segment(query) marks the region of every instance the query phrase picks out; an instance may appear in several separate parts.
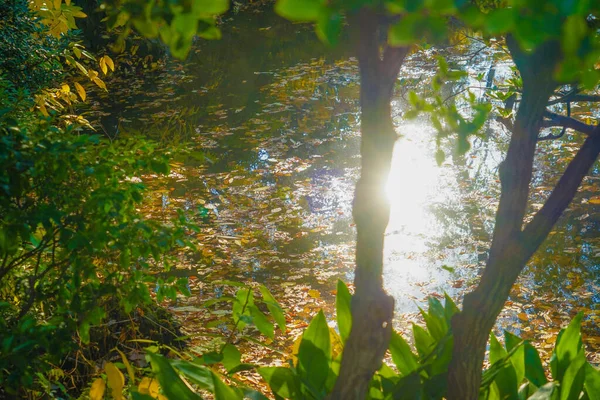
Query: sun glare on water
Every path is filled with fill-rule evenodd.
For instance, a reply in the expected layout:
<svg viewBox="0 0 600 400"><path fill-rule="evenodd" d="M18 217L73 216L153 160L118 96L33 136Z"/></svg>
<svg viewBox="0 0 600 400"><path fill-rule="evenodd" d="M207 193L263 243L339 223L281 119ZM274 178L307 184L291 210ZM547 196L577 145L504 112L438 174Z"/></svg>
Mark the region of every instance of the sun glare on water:
<svg viewBox="0 0 600 400"><path fill-rule="evenodd" d="M445 190L443 169L437 166L434 155L435 146L426 127L416 124L402 126L403 136L397 141L394 151L391 171L386 187L386 193L391 204L391 214L385 241L385 285L397 300L397 306L402 309L413 308L411 296L421 298L422 294L416 289L415 284L434 281L440 270L432 265L424 265L423 255L428 249L428 239L435 235L437 228L434 217L428 209L432 203L443 200Z"/></svg>

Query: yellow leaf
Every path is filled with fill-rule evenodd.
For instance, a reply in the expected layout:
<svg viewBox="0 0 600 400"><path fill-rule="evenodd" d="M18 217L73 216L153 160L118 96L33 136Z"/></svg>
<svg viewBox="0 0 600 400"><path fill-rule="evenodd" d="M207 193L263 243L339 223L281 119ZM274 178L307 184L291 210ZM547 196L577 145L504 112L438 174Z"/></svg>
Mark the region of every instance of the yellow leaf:
<svg viewBox="0 0 600 400"><path fill-rule="evenodd" d="M528 321L528 317L526 313L520 313L517 315L520 320L523 321Z"/></svg>
<svg viewBox="0 0 600 400"><path fill-rule="evenodd" d="M138 387L138 391L142 394L147 394L156 399L159 394L159 385L157 380L147 377L143 377Z"/></svg>
<svg viewBox="0 0 600 400"><path fill-rule="evenodd" d="M120 370L112 363L109 362L105 364L105 370L107 377L109 385L112 391L112 395L115 400L123 400L122 392L124 385L124 377Z"/></svg>
<svg viewBox="0 0 600 400"><path fill-rule="evenodd" d="M49 116L49 114L44 104L39 104L39 106L38 106L43 115L47 117Z"/></svg>
<svg viewBox="0 0 600 400"><path fill-rule="evenodd" d="M82 101L85 101L86 99L86 92L82 85L76 82L74 82L74 87L75 85L76 90L80 97Z"/></svg>
<svg viewBox="0 0 600 400"><path fill-rule="evenodd" d="M88 74L89 78L92 80L96 79L98 76L99 75L97 71L93 70L89 70L87 74Z"/></svg>
<svg viewBox="0 0 600 400"><path fill-rule="evenodd" d="M135 380L135 374L134 370L128 360L126 356L122 351L117 348L116 350L120 355L126 367L130 380L130 384L133 384Z"/></svg>
<svg viewBox="0 0 600 400"><path fill-rule="evenodd" d="M105 90L106 91L107 89L105 84L102 80L98 78L94 78L93 81L99 87Z"/></svg>
<svg viewBox="0 0 600 400"><path fill-rule="evenodd" d="M104 74L105 76L107 73L107 67L104 56L103 58L102 56L99 61L99 65L101 70Z"/></svg>
<svg viewBox="0 0 600 400"><path fill-rule="evenodd" d="M76 61L75 64L77 67L83 74L88 75L88 71L86 69L82 64Z"/></svg>
<svg viewBox="0 0 600 400"><path fill-rule="evenodd" d="M68 84L63 84L61 88L62 92L66 93L70 93L70 88Z"/></svg>
<svg viewBox="0 0 600 400"><path fill-rule="evenodd" d="M71 0L65 0L65 4L68 6L70 6L71 2Z"/></svg>
<svg viewBox="0 0 600 400"><path fill-rule="evenodd" d="M106 386L105 380L101 378L97 378L92 384L90 390L89 397L90 395L90 400L101 400L103 399Z"/></svg>
<svg viewBox="0 0 600 400"><path fill-rule="evenodd" d="M588 203L591 204L596 204L594 205L600 204L600 196L596 197L593 197L588 200Z"/></svg>
<svg viewBox="0 0 600 400"><path fill-rule="evenodd" d="M53 0L53 5L54 9L59 10L60 10L62 1L60 0Z"/></svg>
<svg viewBox="0 0 600 400"><path fill-rule="evenodd" d="M104 58L107 66L114 72L115 68L113 60L107 55L105 55Z"/></svg>
<svg viewBox="0 0 600 400"><path fill-rule="evenodd" d="M310 289L308 292L309 296L313 298L320 298L320 296L321 296L319 291L314 289Z"/></svg>
<svg viewBox="0 0 600 400"><path fill-rule="evenodd" d="M73 17L78 18L83 18L87 17L87 13L86 15L84 12L77 10L75 10L71 13Z"/></svg>

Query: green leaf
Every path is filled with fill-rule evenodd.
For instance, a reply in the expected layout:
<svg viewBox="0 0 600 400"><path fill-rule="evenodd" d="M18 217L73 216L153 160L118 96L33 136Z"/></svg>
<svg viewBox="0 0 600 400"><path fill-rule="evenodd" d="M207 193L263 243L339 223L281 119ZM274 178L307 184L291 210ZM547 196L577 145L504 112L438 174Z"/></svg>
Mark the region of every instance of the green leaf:
<svg viewBox="0 0 600 400"><path fill-rule="evenodd" d="M504 363L504 366L498 371L494 381L496 383L502 399L518 400L518 390L520 382L517 381L516 372L511 362L506 362L506 357L509 355L498 341L495 335L491 332L490 337L490 349L489 356L491 364L500 363Z"/></svg>
<svg viewBox="0 0 600 400"><path fill-rule="evenodd" d="M328 11L320 0L279 0L276 2L275 9L276 13L283 17L292 21L305 22L317 21L317 20Z"/></svg>
<svg viewBox="0 0 600 400"><path fill-rule="evenodd" d="M393 330L390 342L390 352L393 360L399 372L403 375L407 375L414 371L418 368L417 358L412 352L408 344L400 334Z"/></svg>
<svg viewBox="0 0 600 400"><path fill-rule="evenodd" d="M525 375L528 380L537 387L541 387L543 385L547 383L547 380L543 366L537 350L529 342L525 342L523 348L524 348L525 366Z"/></svg>
<svg viewBox="0 0 600 400"><path fill-rule="evenodd" d="M351 304L351 295L347 287L343 281L338 280L337 284L336 307L336 315L339 332L342 343L345 343L350 333L352 323Z"/></svg>
<svg viewBox="0 0 600 400"><path fill-rule="evenodd" d="M552 399L553 391L554 393L556 386L557 388L557 383L555 382L550 382L546 384L545 384L536 391L528 400L548 400Z"/></svg>
<svg viewBox="0 0 600 400"><path fill-rule="evenodd" d="M442 149L438 149L435 154L435 159L438 166L441 166L445 160L445 153Z"/></svg>
<svg viewBox="0 0 600 400"><path fill-rule="evenodd" d="M200 389L206 390L212 393L214 392L214 384L212 375L212 371L207 367L186 361L182 360L172 360L171 363L174 367L188 379L199 386Z"/></svg>
<svg viewBox="0 0 600 400"><path fill-rule="evenodd" d="M283 367L263 367L258 369L258 372L267 383L274 394L283 398L292 399L301 399L300 385L300 381L298 377L292 369Z"/></svg>
<svg viewBox="0 0 600 400"><path fill-rule="evenodd" d="M444 296L445 300L444 313L448 326L451 326L451 321L454 315L460 312L459 311L459 310L455 303L449 295L446 292ZM445 270L446 269L451 268L446 266Z"/></svg>
<svg viewBox="0 0 600 400"><path fill-rule="evenodd" d="M560 400L576 400L580 398L580 395L584 385L585 377L585 363L586 365L585 351L581 349L566 369L564 376L561 382Z"/></svg>
<svg viewBox="0 0 600 400"><path fill-rule="evenodd" d="M248 306L254 324L261 333L268 337L272 339L274 338L274 326L267 318L255 305Z"/></svg>
<svg viewBox="0 0 600 400"><path fill-rule="evenodd" d="M210 26L205 29L198 32L198 36L204 39L211 40L217 40L221 39L222 35L220 29L214 26Z"/></svg>
<svg viewBox="0 0 600 400"><path fill-rule="evenodd" d="M161 355L148 352L147 353L151 363L153 372L155 373L164 394L168 399L189 400L201 400L200 396L191 391L189 387L185 384L166 358Z"/></svg>
<svg viewBox="0 0 600 400"><path fill-rule="evenodd" d="M209 15L217 15L225 13L229 8L229 0L193 0L192 7L194 14L198 17Z"/></svg>
<svg viewBox="0 0 600 400"><path fill-rule="evenodd" d="M493 10L486 16L485 23L485 28L487 32L493 35L508 32L511 30L515 23L514 13L514 9L510 8L498 8Z"/></svg>
<svg viewBox="0 0 600 400"><path fill-rule="evenodd" d="M259 289L263 298L263 300L277 324L282 333L286 333L286 321L285 316L281 307L274 297L270 292L264 285L260 285Z"/></svg>
<svg viewBox="0 0 600 400"><path fill-rule="evenodd" d="M331 349L329 329L323 311L319 311L303 334L298 353L298 369L299 375L309 386L313 390L320 392L325 388L325 384L330 368Z"/></svg>
<svg viewBox="0 0 600 400"><path fill-rule="evenodd" d="M510 357L510 362L511 362L516 374L516 381L519 385L522 382L525 376L525 348L523 345L523 340L517 336L507 331L504 332L505 338L505 345L508 352L512 351L512 355Z"/></svg>
<svg viewBox="0 0 600 400"><path fill-rule="evenodd" d="M575 55L580 46L582 40L586 35L588 28L585 16L572 15L568 17L563 25L562 46L565 53Z"/></svg>
<svg viewBox="0 0 600 400"><path fill-rule="evenodd" d="M222 353L223 357L222 362L223 365L229 372L241 364L241 354L237 347L229 343L224 346Z"/></svg>
<svg viewBox="0 0 600 400"><path fill-rule="evenodd" d="M217 375L217 374L213 372L212 375L213 376L215 400L242 400L243 396L241 392L239 392L233 388L226 385L223 382Z"/></svg>
<svg viewBox="0 0 600 400"><path fill-rule="evenodd" d="M585 368L585 382L584 384L585 390L590 400L600 400L600 371L596 368L588 363L586 363Z"/></svg>
<svg viewBox="0 0 600 400"><path fill-rule="evenodd" d="M342 17L337 13L322 13L319 18L315 27L316 33L319 39L324 43L331 46L335 46L338 42L339 38L342 28Z"/></svg>
<svg viewBox="0 0 600 400"><path fill-rule="evenodd" d="M553 355L556 359L556 371L552 372L557 374L553 377L558 381L561 381L568 367L575 358L582 346L580 327L583 315L580 311L575 317L568 326L559 333L556 346Z"/></svg>
<svg viewBox="0 0 600 400"><path fill-rule="evenodd" d="M415 346L420 357L424 357L429 354L435 345L435 341L427 331L419 325L413 324L413 334L414 338Z"/></svg>
<svg viewBox="0 0 600 400"><path fill-rule="evenodd" d="M422 27L423 23L423 16L416 14L407 14L398 22L389 28L388 37L388 43L392 46L403 46L412 44L419 39L419 35L422 35L423 31Z"/></svg>

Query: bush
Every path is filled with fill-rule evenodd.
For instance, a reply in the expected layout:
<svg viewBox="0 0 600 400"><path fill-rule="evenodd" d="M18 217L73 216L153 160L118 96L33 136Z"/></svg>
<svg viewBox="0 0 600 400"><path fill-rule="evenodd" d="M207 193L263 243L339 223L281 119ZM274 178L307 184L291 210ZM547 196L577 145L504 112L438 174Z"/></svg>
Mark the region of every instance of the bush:
<svg viewBox="0 0 600 400"><path fill-rule="evenodd" d="M45 121L36 126L3 120L0 132L0 328L3 336L0 345L0 379L7 393L16 393L19 387L31 387L37 374L54 368L65 354L81 342L89 343L89 328L103 320L105 312L102 306L108 299L116 299L127 313L138 305L153 301L148 285L156 283L150 270L169 268L173 257L170 252L174 247L191 245L186 238L186 229L191 227L182 215L168 226L144 219L137 209L143 198L144 185L130 179L146 172L167 173L169 169L165 155L154 155L152 145L139 138L134 138L111 143L96 136L80 135L73 131L59 129ZM175 297L177 281L171 277L157 287L157 298ZM178 289L186 291L185 282L178 282Z"/></svg>

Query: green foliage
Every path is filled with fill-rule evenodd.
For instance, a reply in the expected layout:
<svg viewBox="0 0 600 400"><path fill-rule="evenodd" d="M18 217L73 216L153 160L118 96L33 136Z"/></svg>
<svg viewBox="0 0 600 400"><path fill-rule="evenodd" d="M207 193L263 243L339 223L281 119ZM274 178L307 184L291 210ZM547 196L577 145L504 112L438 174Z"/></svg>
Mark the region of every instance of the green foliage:
<svg viewBox="0 0 600 400"><path fill-rule="evenodd" d="M0 2L0 13L1 17L0 26L0 109L12 108L23 100L28 100L28 104L23 105L30 108L33 95L38 93L42 89L58 84L63 77L63 70L59 55L68 48L70 37L56 38L46 34L47 29L40 20L29 8L27 0L9 1Z"/></svg>
<svg viewBox="0 0 600 400"><path fill-rule="evenodd" d="M506 331L503 345L491 334L489 358L491 365L483 374L480 396L481 400L510 399L552 400L597 399L600 395L600 372L586 361L582 347L580 328L582 315L578 314L559 335L553 357L553 381L548 382L537 350L529 343ZM384 364L372 379L368 399L443 399L446 392L446 376L452 353L453 342L450 321L459 310L447 294L444 306L435 298L430 298L428 311L420 310L426 326L413 325L413 341L416 353L401 335L393 333L389 349L396 371ZM321 310L313 319L301 337L296 362L287 367L261 367L253 365L268 385L276 399L308 400L325 399L337 377L340 356L334 357L332 338L336 336L327 323L325 316ZM181 380L172 373L177 372L201 389L215 394L215 399L241 399L244 392L250 398L265 399L264 395L236 385L226 386L213 368L209 370L208 365L222 364L230 376L239 370L236 366L241 356L233 345L228 344L218 353L207 354L189 361L169 360L154 354L149 356L161 385L174 385L162 392L170 399L185 398L169 396L174 390L183 390ZM338 327L348 322L346 304L350 304L350 295L344 283L339 280L337 297L338 311ZM243 293L246 297L248 291L242 288Z"/></svg>
<svg viewBox="0 0 600 400"><path fill-rule="evenodd" d="M9 393L31 385L37 372L47 370L77 344L71 338L76 332L83 343L88 343L90 327L101 322L106 314L102 306L107 300L117 300L127 313L140 304L152 301L149 285L156 281L151 271L171 268L173 255L169 253L176 247L191 246L185 232L191 228L182 214L168 226L144 218L137 210L144 194L144 185L129 179L147 172L158 172L169 170L165 154L155 155L153 145L138 138L111 143L96 136L80 135L73 131L59 129L44 120L36 125L3 119L0 135L0 328L3 333L0 377ZM157 299L174 298L181 285L172 277L159 280L156 290Z"/></svg>
<svg viewBox="0 0 600 400"><path fill-rule="evenodd" d="M121 33L113 47L115 51L119 52L125 49L125 40L131 29L135 28L138 32L148 38L154 38L159 37L169 48L174 57L184 59L189 52L193 40L196 35L205 39L219 39L222 35L216 24L216 17L229 9L229 0L158 1L152 2L133 0L106 0L108 18L107 23L110 29L118 29Z"/></svg>

